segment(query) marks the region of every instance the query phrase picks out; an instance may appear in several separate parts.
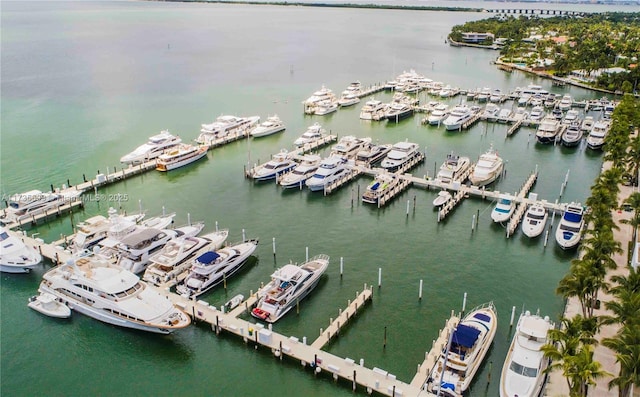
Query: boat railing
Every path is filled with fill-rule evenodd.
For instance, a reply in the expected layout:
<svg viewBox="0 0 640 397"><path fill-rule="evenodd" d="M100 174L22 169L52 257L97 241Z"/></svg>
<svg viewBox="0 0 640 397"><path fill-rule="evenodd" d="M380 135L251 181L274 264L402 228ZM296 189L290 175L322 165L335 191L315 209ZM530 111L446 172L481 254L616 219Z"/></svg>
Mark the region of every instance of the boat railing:
<svg viewBox="0 0 640 397"><path fill-rule="evenodd" d="M324 260L329 261L330 257L329 255L323 254L320 254L316 255L309 260L309 262L320 260Z"/></svg>
<svg viewBox="0 0 640 397"><path fill-rule="evenodd" d="M494 304L493 301L489 301L479 305L469 310L467 313L471 313L478 310L485 309L490 309L496 313L497 315L497 309L496 309Z"/></svg>

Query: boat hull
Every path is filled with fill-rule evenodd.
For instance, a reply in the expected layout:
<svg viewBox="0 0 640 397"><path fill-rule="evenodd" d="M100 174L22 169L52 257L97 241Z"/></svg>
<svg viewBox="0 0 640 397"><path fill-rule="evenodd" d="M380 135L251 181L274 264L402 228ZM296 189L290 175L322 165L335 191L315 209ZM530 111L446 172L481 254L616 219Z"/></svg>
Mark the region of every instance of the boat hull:
<svg viewBox="0 0 640 397"><path fill-rule="evenodd" d="M156 167L157 171L165 172L179 168L185 166L194 162L206 156L208 150L203 150L194 156L180 161L164 164L158 163Z"/></svg>

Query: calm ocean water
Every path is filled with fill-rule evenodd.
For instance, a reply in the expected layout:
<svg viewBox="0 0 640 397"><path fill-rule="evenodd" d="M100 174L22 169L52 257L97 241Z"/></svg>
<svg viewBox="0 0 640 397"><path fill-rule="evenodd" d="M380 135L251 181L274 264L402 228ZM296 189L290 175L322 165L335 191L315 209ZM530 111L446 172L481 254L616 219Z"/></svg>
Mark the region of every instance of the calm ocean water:
<svg viewBox="0 0 640 397"><path fill-rule="evenodd" d="M217 224L231 230L230 241L241 240L242 232L261 239L256 262L228 283L228 290L218 289L203 298L218 306L236 294L255 290L279 264L303 260L307 246L311 255L326 253L332 257L330 268L315 292L301 304L301 314L291 313L274 327L280 333L313 340L364 283L377 284L378 268L382 268L382 288L375 288L373 301L327 350L387 370L408 383L452 309L460 310L463 293L468 292L468 308L493 299L499 311L500 327L489 356L471 389L471 396L496 396L500 370L511 336L508 323L512 305L558 317L564 302L554 294L555 285L568 268L572 255L556 248L552 238L545 249L542 239L529 240L520 233L506 240L504 228L490 222L491 202L467 199L440 225L431 204L435 193L412 187L383 210L362 205L356 195L370 182L365 176L327 198L304 191L283 191L272 184L254 184L242 178L243 166L264 160L282 148L290 148L294 139L316 120L337 135L353 134L391 143L407 139L418 142L428 155L425 163L411 172L430 176L451 150L475 159L493 143L507 163L507 176L495 189L514 193L537 164L541 173L533 192L550 201L556 200L568 169L571 177L561 201L584 201L601 164L601 156L593 152L535 145L531 128L505 139L506 126L478 124L469 131L455 134L420 125L418 116L394 126L362 123L357 116L361 105L322 117L303 116L301 101L324 84L338 93L356 79L366 85L384 81L412 68L433 79L464 88L487 86L508 91L532 82L580 100L598 96L577 88L560 89L518 73L506 74L490 64L497 52L448 47L443 40L453 25L487 16L476 13L423 12L141 2L2 2L2 21L0 191L7 194L77 182L118 165L118 158L163 128L190 140L196 137L201 125L222 114L279 116L288 124L285 133L253 141L240 141L210 152L206 160L166 175L151 172L101 190L105 194L127 194L128 201L88 203L83 210L28 231L49 241L71 232L71 224L115 206L134 213L141 204L151 216L166 210L178 212L176 224L205 219L209 231ZM1 274L1 391L3 395L251 395L351 395L350 385L334 385L330 377L316 377L295 362L278 362L268 351L247 348L239 339L216 335L200 324L166 337L114 328L77 314L69 321L56 321L29 310L26 305L50 263L25 276ZM479 230L471 232L472 217L480 211ZM425 281L423 301L417 300L420 279ZM277 261L272 258L271 239L276 237ZM339 257L344 257L344 275L340 278ZM387 331L387 349L382 349L385 326ZM391 95L383 93L376 97L388 101Z"/></svg>

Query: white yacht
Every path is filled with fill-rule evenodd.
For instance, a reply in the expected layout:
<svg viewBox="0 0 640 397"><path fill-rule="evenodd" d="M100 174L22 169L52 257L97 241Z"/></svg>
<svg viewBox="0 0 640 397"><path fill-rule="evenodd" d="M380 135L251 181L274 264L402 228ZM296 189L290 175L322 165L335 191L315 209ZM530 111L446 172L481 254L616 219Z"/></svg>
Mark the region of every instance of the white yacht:
<svg viewBox="0 0 640 397"><path fill-rule="evenodd" d="M491 217L494 222L499 223L505 222L509 220L513 214L515 210L515 202L512 196L508 195L500 195L497 203L491 213Z"/></svg>
<svg viewBox="0 0 640 397"><path fill-rule="evenodd" d="M512 120L514 113L511 109L507 108L503 108L498 112L497 122L502 123L507 123Z"/></svg>
<svg viewBox="0 0 640 397"><path fill-rule="evenodd" d="M202 124L201 132L195 142L201 145L209 145L214 141L233 133L247 133L260 121L260 116L241 117L230 115L223 115L218 117L215 121L209 124Z"/></svg>
<svg viewBox="0 0 640 397"><path fill-rule="evenodd" d="M537 142L544 144L553 143L555 142L561 129L561 125L558 120L551 116L546 116L541 122L537 129L536 134L536 138Z"/></svg>
<svg viewBox="0 0 640 397"><path fill-rule="evenodd" d="M534 121L540 121L545 117L546 113L543 106L534 106L531 111L529 115L529 120Z"/></svg>
<svg viewBox="0 0 640 397"><path fill-rule="evenodd" d="M380 198L396 187L401 179L397 175L384 172L381 172L375 176L374 180L367 186L365 191L362 195L362 202L373 204L378 204Z"/></svg>
<svg viewBox="0 0 640 397"><path fill-rule="evenodd" d="M318 123L314 123L313 125L309 126L305 132L298 138L294 142L295 147L301 147L321 139L325 137L326 130Z"/></svg>
<svg viewBox="0 0 640 397"><path fill-rule="evenodd" d="M481 115L481 119L486 120L492 121L496 121L497 120L500 109L500 107L494 103L491 103L487 104L483 111Z"/></svg>
<svg viewBox="0 0 640 397"><path fill-rule="evenodd" d="M338 156L346 160L354 159L359 151L363 149L368 146L371 142L371 138L368 137L364 138L358 138L352 135L348 135L341 138L336 145L331 148L330 156Z"/></svg>
<svg viewBox="0 0 640 397"><path fill-rule="evenodd" d="M386 109L386 105L378 100L372 99L365 102L365 104L362 108L360 114L360 119L365 120L372 120L376 121L383 120L385 116Z"/></svg>
<svg viewBox="0 0 640 397"><path fill-rule="evenodd" d="M159 134L149 137L148 142L140 146L130 153L120 158L120 162L127 164L137 164L154 159L161 155L164 151L175 146L176 146L182 142L181 138L170 134L168 130L164 130Z"/></svg>
<svg viewBox="0 0 640 397"><path fill-rule="evenodd" d="M565 94L561 99L558 104L558 108L562 111L567 111L572 108L573 100L570 94Z"/></svg>
<svg viewBox="0 0 640 397"><path fill-rule="evenodd" d="M324 190L326 186L348 173L350 169L343 158L338 156L330 156L329 158L323 159L315 172L305 183L309 190L316 191Z"/></svg>
<svg viewBox="0 0 640 397"><path fill-rule="evenodd" d="M346 93L348 94L343 94L339 100L337 101L338 105L342 107L346 107L354 105L360 102L360 98L357 94L353 93Z"/></svg>
<svg viewBox="0 0 640 397"><path fill-rule="evenodd" d="M33 216L40 214L48 210L56 208L76 199L79 194L70 196L66 196L58 193L47 192L43 192L39 190L33 190L22 193L16 194L9 197L7 209L6 207L0 216L0 223L5 224L13 222L17 222L24 219L28 219Z"/></svg>
<svg viewBox="0 0 640 397"><path fill-rule="evenodd" d="M96 256L84 256L79 258L70 259L68 263L53 268L45 274L39 288L41 294L49 293L73 310L109 324L151 332L167 334L174 330L187 327L191 323L188 315L175 307L170 300L142 281L133 273L114 265Z"/></svg>
<svg viewBox="0 0 640 397"><path fill-rule="evenodd" d="M466 178L465 175L471 166L471 163L469 158L465 156L460 156L452 153L447 155L447 159L442 164L437 174L436 179L443 183L463 182Z"/></svg>
<svg viewBox="0 0 640 397"><path fill-rule="evenodd" d="M434 207L438 208L443 206L450 201L453 197L451 193L446 190L441 190L433 201L432 204L433 202Z"/></svg>
<svg viewBox="0 0 640 397"><path fill-rule="evenodd" d="M487 185L493 182L501 176L504 166L502 158L498 156L498 153L491 146L488 151L480 156L478 161L474 167L474 170L469 178L472 184L479 187Z"/></svg>
<svg viewBox="0 0 640 397"><path fill-rule="evenodd" d="M475 99L479 102L487 102L491 96L492 92L490 87L483 87L476 96Z"/></svg>
<svg viewBox="0 0 640 397"><path fill-rule="evenodd" d="M499 89L494 89L491 93L490 98L489 96L489 101L493 103L496 103L501 101L503 97L502 91Z"/></svg>
<svg viewBox="0 0 640 397"><path fill-rule="evenodd" d="M493 303L488 303L469 312L456 327L449 339L450 343L443 349L437 362L434 366L427 382L424 386L425 389L440 396L453 397L461 397L471 383L487 352L495 336L497 328L497 315Z"/></svg>
<svg viewBox="0 0 640 397"><path fill-rule="evenodd" d="M452 110L447 118L443 121L443 125L444 125L447 131L451 131L460 130L463 124L471 119L474 115L471 109L466 105L456 105Z"/></svg>
<svg viewBox="0 0 640 397"><path fill-rule="evenodd" d="M389 171L394 172L400 168L419 154L419 144L407 141L399 142L393 145L391 149L381 163L381 167Z"/></svg>
<svg viewBox="0 0 640 397"><path fill-rule="evenodd" d="M37 265L42 261L42 257L36 249L27 245L15 235L9 234L8 230L0 226L0 272L13 273L28 273Z"/></svg>
<svg viewBox="0 0 640 397"><path fill-rule="evenodd" d="M537 314L532 314L527 311L520 316L516 328L516 332L513 338L502 369L500 383L500 397L538 397L541 393L546 375L544 371L548 368L549 361L540 349L549 342L548 331L554 328L554 324L547 315L544 318Z"/></svg>
<svg viewBox="0 0 640 397"><path fill-rule="evenodd" d="M379 161L386 156L389 151L391 150L392 146L391 144L374 144L370 142L361 149L356 153L355 164L369 166Z"/></svg>
<svg viewBox="0 0 640 397"><path fill-rule="evenodd" d="M580 114L579 110L571 109L566 112L566 113L563 119L562 120L562 124L568 126L572 124L577 123L579 126L581 123Z"/></svg>
<svg viewBox="0 0 640 397"><path fill-rule="evenodd" d="M278 132L285 131L286 127L281 119L276 115L268 116L266 120L258 125L250 131L250 135L255 138L262 137L274 134Z"/></svg>
<svg viewBox="0 0 640 397"><path fill-rule="evenodd" d="M315 288L321 277L328 267L330 257L321 253L308 261L298 266L290 263L277 270L272 274L270 282L263 288L258 291L259 300L256 307L252 310L251 315L266 322L273 323L277 321L293 308Z"/></svg>
<svg viewBox="0 0 640 397"><path fill-rule="evenodd" d="M325 101L332 102L336 102L336 98L334 94L331 90L327 88L323 85L320 90L316 91L308 98L303 102L304 106L304 110L306 114L316 114L317 105L321 102Z"/></svg>
<svg viewBox="0 0 640 397"><path fill-rule="evenodd" d="M206 156L209 147L205 145L197 146L189 144L180 144L180 145L169 150L157 158L156 170L164 172L176 169L196 161Z"/></svg>
<svg viewBox="0 0 640 397"><path fill-rule="evenodd" d="M338 110L339 105L337 100L329 101L330 100L327 100L319 102L315 105L314 115L326 115L334 112Z"/></svg>
<svg viewBox="0 0 640 397"><path fill-rule="evenodd" d="M182 284L178 285L176 289L178 293L187 298L194 298L199 296L216 286L235 274L244 265L255 250L258 244L258 240L249 240L244 242L231 245L218 250L204 252L193 262L189 273Z"/></svg>
<svg viewBox="0 0 640 397"><path fill-rule="evenodd" d="M580 123L575 123L568 126L564 132L562 133L561 140L562 145L568 147L573 147L577 146L581 143L583 135L584 134L580 127Z"/></svg>
<svg viewBox="0 0 640 397"><path fill-rule="evenodd" d="M522 230L525 235L531 238L541 235L544 230L548 218L548 214L546 210L542 205L538 204L532 204L527 210L525 214L524 219L522 225Z"/></svg>
<svg viewBox="0 0 640 397"><path fill-rule="evenodd" d="M448 105L444 104L437 104L433 110L426 119L426 123L430 125L439 125L444 119L448 117L449 111Z"/></svg>
<svg viewBox="0 0 640 397"><path fill-rule="evenodd" d="M412 106L406 103L394 102L389 105L385 113L385 117L391 122L397 123L400 121L413 115L414 110Z"/></svg>
<svg viewBox="0 0 640 397"><path fill-rule="evenodd" d="M275 179L279 176L288 172L298 165L293 159L291 153L283 149L282 151L272 156L272 159L265 163L257 166L253 168L250 174L254 181L265 181Z"/></svg>
<svg viewBox="0 0 640 397"><path fill-rule="evenodd" d="M284 188L302 188L304 185L306 180L314 174L320 164L321 158L319 155L309 154L302 157L298 165L289 172L283 175L279 178L278 183Z"/></svg>
<svg viewBox="0 0 640 397"><path fill-rule="evenodd" d="M610 127L610 121L606 119L602 119L595 122L592 129L587 138L587 147L591 149L596 150L602 149L603 146Z"/></svg>
<svg viewBox="0 0 640 397"><path fill-rule="evenodd" d="M595 121L593 116L586 116L583 121L581 125L581 129L585 132L587 132L587 133L591 131L594 125Z"/></svg>
<svg viewBox="0 0 640 397"><path fill-rule="evenodd" d="M562 249L571 249L576 247L579 243L582 235L584 223L584 210L581 204L577 203L570 203L564 212L556 231L556 241Z"/></svg>
<svg viewBox="0 0 640 397"><path fill-rule="evenodd" d="M228 236L228 229L223 229L200 237L194 236L183 236L170 241L158 252L149 258L149 264L142 278L146 281L154 284L159 285L173 281L178 281L183 273L191 268L192 260L200 253L205 250L215 250L221 248Z"/></svg>

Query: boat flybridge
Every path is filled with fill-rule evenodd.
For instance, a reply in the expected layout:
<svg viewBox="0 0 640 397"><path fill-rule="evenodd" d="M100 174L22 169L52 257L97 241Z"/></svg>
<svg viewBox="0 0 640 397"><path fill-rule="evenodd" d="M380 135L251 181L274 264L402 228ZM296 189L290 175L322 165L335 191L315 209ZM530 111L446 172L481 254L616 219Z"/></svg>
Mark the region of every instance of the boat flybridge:
<svg viewBox="0 0 640 397"><path fill-rule="evenodd" d="M42 261L42 257L36 249L24 243L16 236L9 234L9 231L3 227L0 227L0 272L13 273L28 273L37 265Z"/></svg>
<svg viewBox="0 0 640 397"><path fill-rule="evenodd" d="M222 138L234 133L247 133L259 122L260 118L259 116L242 117L231 115L221 115L213 122L209 124L202 124L201 132L195 142L201 145L209 145L217 139Z"/></svg>
<svg viewBox="0 0 640 397"><path fill-rule="evenodd" d="M579 243L582 235L584 224L584 209L580 203L569 203L556 230L556 240L559 246L563 249L571 249L576 247Z"/></svg>
<svg viewBox="0 0 640 397"><path fill-rule="evenodd" d="M120 162L127 164L137 164L157 158L166 150L176 146L182 142L181 138L173 135L167 130L163 130L161 133L149 137L147 143L140 146L130 153L120 158Z"/></svg>

